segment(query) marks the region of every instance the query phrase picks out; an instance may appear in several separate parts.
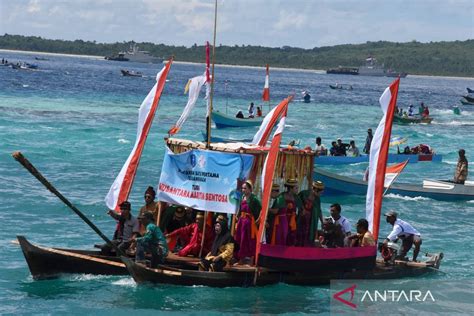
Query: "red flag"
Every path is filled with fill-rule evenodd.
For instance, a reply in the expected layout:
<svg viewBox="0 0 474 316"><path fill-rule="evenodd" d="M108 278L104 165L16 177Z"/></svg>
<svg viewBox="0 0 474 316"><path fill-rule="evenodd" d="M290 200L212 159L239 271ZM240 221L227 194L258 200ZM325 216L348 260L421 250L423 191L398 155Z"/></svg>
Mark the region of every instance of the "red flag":
<svg viewBox="0 0 474 316"><path fill-rule="evenodd" d="M399 175L408 163L409 159L407 161L389 166L386 167L384 186L387 190Z"/></svg>
<svg viewBox="0 0 474 316"><path fill-rule="evenodd" d="M263 101L270 101L270 97L269 82L269 66L267 63L266 68L266 70L265 83L262 98Z"/></svg>
<svg viewBox="0 0 474 316"><path fill-rule="evenodd" d="M259 230L258 228L255 261L258 265L258 259L264 232L265 230L265 224L267 216L267 211L268 211L275 167L278 157L281 140L281 135L284 129L287 112L288 103L291 101L292 97L287 97L282 116L273 137L272 142L263 167L262 178L262 186L263 190L262 197L262 207L260 217Z"/></svg>
<svg viewBox="0 0 474 316"><path fill-rule="evenodd" d="M137 136L135 144L128 158L111 187L105 199L108 208L114 210L119 210L119 206L122 202L127 200L129 195L140 160L147 136L152 124L154 116L158 107L159 101L165 85L167 76L169 72L172 61L172 57L162 70L157 74L156 83L140 106L138 119Z"/></svg>
<svg viewBox="0 0 474 316"><path fill-rule="evenodd" d="M260 146L265 146L266 142L267 142L272 130L278 119L286 108L291 100L290 98L286 98L278 105L269 112L265 117L259 129L252 140L252 144Z"/></svg>
<svg viewBox="0 0 474 316"><path fill-rule="evenodd" d="M369 223L369 230L371 230L376 241L377 240L379 231L380 219L384 189L384 185L389 145L395 107L397 100L400 79L398 78L385 90L379 100L382 110L384 114L375 132L370 148L369 169L368 186L366 200L366 218Z"/></svg>

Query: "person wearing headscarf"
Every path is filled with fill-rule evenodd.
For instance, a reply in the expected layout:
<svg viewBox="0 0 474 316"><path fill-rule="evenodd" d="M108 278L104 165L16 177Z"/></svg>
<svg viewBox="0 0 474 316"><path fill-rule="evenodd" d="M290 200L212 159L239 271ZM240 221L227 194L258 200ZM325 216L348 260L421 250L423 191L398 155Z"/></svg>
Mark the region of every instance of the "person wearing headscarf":
<svg viewBox="0 0 474 316"><path fill-rule="evenodd" d="M315 240L317 240L318 220L323 224L323 218L322 214L320 197L324 188L323 182L319 181L313 181L311 189L301 191L298 195L302 202L302 211L299 215L297 229L297 246L301 246L305 247L313 245Z"/></svg>
<svg viewBox="0 0 474 316"><path fill-rule="evenodd" d="M204 259L202 259L199 265L199 270L204 271L214 271L212 272L222 271L224 267L230 263L232 259L234 250L234 241L229 231L227 221L225 217L221 215L219 215L216 220L214 227L215 234L215 238L212 245L211 250Z"/></svg>
<svg viewBox="0 0 474 316"><path fill-rule="evenodd" d="M250 258L251 263L253 264L253 258L255 254L257 230L256 221L259 217L261 209L261 202L252 192L253 186L252 181L248 180L242 184L242 197L235 234L235 240L238 245L239 243L239 248L235 255L239 261L238 264L243 264L246 258Z"/></svg>
<svg viewBox="0 0 474 316"><path fill-rule="evenodd" d="M155 201L156 193L153 187L149 186L145 192L144 195L145 205L140 208L138 216L144 215L147 211L153 214L154 219L154 223L156 223L158 214L158 209L159 203ZM144 233L146 228L142 225L140 223L140 232L143 236Z"/></svg>
<svg viewBox="0 0 474 316"><path fill-rule="evenodd" d="M178 252L178 256L185 257L190 255L195 257L199 257L203 235L204 217L202 213L199 213L196 217L196 221L192 224L178 229L165 236L168 238L178 238L181 240L189 240L189 242ZM208 252L212 243L214 236L211 226L207 225L206 230L204 236L203 254Z"/></svg>
<svg viewBox="0 0 474 316"><path fill-rule="evenodd" d="M275 217L273 226L271 244L274 245L282 245L295 246L296 244L297 227L296 223L297 213L299 209L301 209L302 204L298 194L298 183L296 179L287 179L285 183L286 191L280 194L275 202L273 208L277 208L278 212Z"/></svg>

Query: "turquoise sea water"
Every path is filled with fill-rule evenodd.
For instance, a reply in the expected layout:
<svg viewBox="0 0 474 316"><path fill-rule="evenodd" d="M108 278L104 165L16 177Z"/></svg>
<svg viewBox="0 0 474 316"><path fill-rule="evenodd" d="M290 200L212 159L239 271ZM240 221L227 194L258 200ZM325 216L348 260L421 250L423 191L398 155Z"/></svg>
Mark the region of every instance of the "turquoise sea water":
<svg viewBox="0 0 474 316"><path fill-rule="evenodd" d="M12 151L19 150L67 197L107 234L112 235L115 224L105 213L104 197L131 150L135 139L138 106L154 83L154 77L161 66L70 57L50 56L48 61L34 61L34 55L0 52L1 57L14 62L19 60L39 63L39 71L22 71L0 66L0 219L3 227L0 231L0 314L116 314L174 312L193 314L248 313L324 314L329 312L329 287L303 287L279 285L253 289L161 286L136 286L130 277L74 275L46 281L33 281L19 247L10 242L19 234L25 235L35 243L73 248L88 248L101 241L84 223L9 156ZM381 115L377 99L393 79L385 78L329 75L312 72L271 70L270 88L273 105L293 92L299 100L302 90L310 90L312 103L293 102L290 106L283 142L300 138L301 146L314 145L314 138L319 135L326 145L339 136L348 141L353 138L363 148L367 127L376 128ZM474 156L474 107L462 106L459 101L467 86L474 89L474 80L432 77L410 77L400 80L399 106L417 105L422 101L429 106L434 119L432 125L394 126L392 135L408 137L410 145L427 143L443 156L443 162L438 164L426 163L410 164L399 178L400 182L420 182L425 178L444 179L452 177L459 148L466 148L468 160L472 161ZM445 253L440 273L423 277L418 280L460 280L460 284L473 281L474 256L471 250L474 238L472 233L474 202L443 202L422 198L389 196L384 199L384 210L397 209L401 218L412 223L423 235L422 250ZM142 203L142 194L145 188L158 182L164 149L163 138L170 127L178 118L187 100L182 91L189 77L203 74L204 66L173 64L142 158L130 199L135 212ZM233 114L239 109L245 109L251 100L259 104L264 80L264 69L217 67L215 107ZM364 216L365 199L360 197L323 198L323 208L326 213L331 203L338 202L343 205L343 214L353 222ZM178 137L200 140L204 125L204 102L202 99ZM216 135L235 138L252 137L256 128L217 130ZM361 178L366 164L327 168L343 174ZM144 72L145 78L130 78L119 75L122 68ZM353 85L353 91L333 91L328 86L336 82ZM382 221L381 237L388 233L390 226ZM451 108L460 104L462 115L454 115ZM401 305L399 312L410 311Z"/></svg>

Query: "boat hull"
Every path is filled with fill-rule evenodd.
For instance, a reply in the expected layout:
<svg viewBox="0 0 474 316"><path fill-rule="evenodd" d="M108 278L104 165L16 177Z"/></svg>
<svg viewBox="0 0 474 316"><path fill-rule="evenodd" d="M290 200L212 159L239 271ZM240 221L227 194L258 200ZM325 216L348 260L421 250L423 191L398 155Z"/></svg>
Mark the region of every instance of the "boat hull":
<svg viewBox="0 0 474 316"><path fill-rule="evenodd" d="M425 197L437 200L446 201L461 201L474 200L474 186L461 185L452 183L441 182L453 187L451 190L439 188L426 188L421 185L411 184L393 183L387 193L397 194L402 196L415 197ZM314 179L317 180L323 181L325 185L324 195L330 196L333 195L360 195L365 196L367 192L367 182L339 175L323 170L319 168L315 168L314 173Z"/></svg>
<svg viewBox="0 0 474 316"><path fill-rule="evenodd" d="M226 115L218 111L212 111L212 119L216 125L217 128L240 127L260 126L263 120L263 117L250 118L246 118L242 119Z"/></svg>
<svg viewBox="0 0 474 316"><path fill-rule="evenodd" d="M417 124L422 123L429 124L432 122L433 118L429 117L402 117L398 115L394 115L393 123L394 122L400 124Z"/></svg>
<svg viewBox="0 0 474 316"><path fill-rule="evenodd" d="M369 155L362 155L358 157L342 156L320 156L315 158L315 165L336 165L351 164L369 162ZM424 162L442 162L442 155L430 154L426 155L422 154L418 155L392 154L388 154L388 163L398 163L403 162L407 160L411 163Z"/></svg>
<svg viewBox="0 0 474 316"><path fill-rule="evenodd" d="M51 248L37 246L29 243L25 237L21 236L17 236L20 245L28 265L30 272L35 280L53 278L61 274L70 273L104 275L127 275L128 273L124 264L116 257L101 256L99 251L77 251L73 252L65 249Z"/></svg>

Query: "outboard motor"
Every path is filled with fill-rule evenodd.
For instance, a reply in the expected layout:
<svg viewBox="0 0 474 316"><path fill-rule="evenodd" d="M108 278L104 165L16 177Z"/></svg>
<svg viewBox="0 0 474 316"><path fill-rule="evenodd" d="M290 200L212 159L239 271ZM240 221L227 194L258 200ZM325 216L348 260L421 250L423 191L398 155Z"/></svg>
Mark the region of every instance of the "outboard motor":
<svg viewBox="0 0 474 316"><path fill-rule="evenodd" d="M379 243L379 247L378 248L385 263L388 263L393 264L397 255L398 251L400 250L400 246L396 243L392 242L388 242L388 244L384 246L384 243Z"/></svg>

